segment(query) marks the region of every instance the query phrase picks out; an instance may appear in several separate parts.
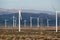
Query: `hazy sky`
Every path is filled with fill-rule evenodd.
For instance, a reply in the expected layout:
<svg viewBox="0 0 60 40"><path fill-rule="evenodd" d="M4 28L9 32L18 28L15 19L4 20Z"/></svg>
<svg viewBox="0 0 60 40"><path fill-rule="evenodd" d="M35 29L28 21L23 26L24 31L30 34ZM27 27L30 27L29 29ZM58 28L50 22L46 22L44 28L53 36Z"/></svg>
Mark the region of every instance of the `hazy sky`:
<svg viewBox="0 0 60 40"><path fill-rule="evenodd" d="M6 8L9 9L7 8L11 9L13 8L20 9L18 8L26 9L30 9L33 10L31 9L36 10L48 10L53 11L54 9L52 8L56 8L55 9L60 11L60 0L0 0L0 8Z"/></svg>

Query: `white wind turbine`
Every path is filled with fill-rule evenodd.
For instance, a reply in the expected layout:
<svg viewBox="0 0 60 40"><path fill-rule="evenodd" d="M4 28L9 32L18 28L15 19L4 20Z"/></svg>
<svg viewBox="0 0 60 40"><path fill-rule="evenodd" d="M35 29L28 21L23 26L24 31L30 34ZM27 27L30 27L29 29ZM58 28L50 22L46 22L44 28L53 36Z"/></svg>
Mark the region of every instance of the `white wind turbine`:
<svg viewBox="0 0 60 40"><path fill-rule="evenodd" d="M39 16L37 19L37 27L39 27Z"/></svg>
<svg viewBox="0 0 60 40"><path fill-rule="evenodd" d="M56 32L58 32L58 17L57 13L59 13L60 11L56 11Z"/></svg>
<svg viewBox="0 0 60 40"><path fill-rule="evenodd" d="M41 28L43 24L43 21L41 17L40 19L40 24Z"/></svg>
<svg viewBox="0 0 60 40"><path fill-rule="evenodd" d="M13 28L15 26L14 22L15 16L13 16Z"/></svg>
<svg viewBox="0 0 60 40"><path fill-rule="evenodd" d="M15 28L16 26L16 18L15 20Z"/></svg>
<svg viewBox="0 0 60 40"><path fill-rule="evenodd" d="M34 17L30 17L30 27L32 27L32 19L35 18L37 19L37 27L39 27L39 16L38 18Z"/></svg>
<svg viewBox="0 0 60 40"><path fill-rule="evenodd" d="M49 19L47 19L47 27L49 27Z"/></svg>
<svg viewBox="0 0 60 40"><path fill-rule="evenodd" d="M14 15L13 18L13 27L16 27L16 20Z"/></svg>
<svg viewBox="0 0 60 40"><path fill-rule="evenodd" d="M19 33L21 30L21 22L20 24L21 16L21 10L19 10Z"/></svg>
<svg viewBox="0 0 60 40"><path fill-rule="evenodd" d="M30 17L30 27L32 27L32 19L36 17ZM38 23L37 21L39 27L39 18L37 18Z"/></svg>
<svg viewBox="0 0 60 40"><path fill-rule="evenodd" d="M56 32L58 32L57 25L58 27L57 20L58 22L57 17L57 10L56 13Z"/></svg>
<svg viewBox="0 0 60 40"><path fill-rule="evenodd" d="M58 32L58 18L57 13L60 12L60 11L57 11L53 6L52 4L52 7L54 10L56 14L55 13L56 17L56 32Z"/></svg>
<svg viewBox="0 0 60 40"><path fill-rule="evenodd" d="M26 20L24 20L24 27L26 27Z"/></svg>
<svg viewBox="0 0 60 40"><path fill-rule="evenodd" d="M30 27L32 27L32 17L30 17Z"/></svg>

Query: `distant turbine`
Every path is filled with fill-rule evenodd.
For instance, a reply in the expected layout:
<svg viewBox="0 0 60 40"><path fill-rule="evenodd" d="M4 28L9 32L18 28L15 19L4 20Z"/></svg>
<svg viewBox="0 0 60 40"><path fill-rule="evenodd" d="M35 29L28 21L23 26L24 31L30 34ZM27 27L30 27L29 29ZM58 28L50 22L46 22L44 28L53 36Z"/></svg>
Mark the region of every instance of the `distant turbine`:
<svg viewBox="0 0 60 40"><path fill-rule="evenodd" d="M16 18L15 20L15 28L16 26Z"/></svg>
<svg viewBox="0 0 60 40"><path fill-rule="evenodd" d="M32 17L30 17L30 27L32 27Z"/></svg>
<svg viewBox="0 0 60 40"><path fill-rule="evenodd" d="M58 27L57 22L58 21L57 18L58 20L57 16L57 12L55 8L54 8L52 4L52 7L56 13L56 28L56 32L58 32L58 28L57 27Z"/></svg>
<svg viewBox="0 0 60 40"><path fill-rule="evenodd" d="M26 20L24 20L24 27L26 27Z"/></svg>
<svg viewBox="0 0 60 40"><path fill-rule="evenodd" d="M21 10L19 10L19 33L21 31L21 27L20 23L21 17Z"/></svg>
<svg viewBox="0 0 60 40"><path fill-rule="evenodd" d="M56 13L56 32L58 32L57 25L58 27L57 23L58 19L57 21L57 10Z"/></svg>
<svg viewBox="0 0 60 40"><path fill-rule="evenodd" d="M57 13L60 12L60 11L56 11L56 32L58 32L58 20Z"/></svg>
<svg viewBox="0 0 60 40"><path fill-rule="evenodd" d="M42 28L43 19L42 21L42 18L40 18L41 23L40 24Z"/></svg>
<svg viewBox="0 0 60 40"><path fill-rule="evenodd" d="M39 27L39 16L37 19L37 27Z"/></svg>
<svg viewBox="0 0 60 40"><path fill-rule="evenodd" d="M14 21L15 17L13 15L13 28L15 26Z"/></svg>
<svg viewBox="0 0 60 40"><path fill-rule="evenodd" d="M47 19L47 27L49 27L49 19Z"/></svg>

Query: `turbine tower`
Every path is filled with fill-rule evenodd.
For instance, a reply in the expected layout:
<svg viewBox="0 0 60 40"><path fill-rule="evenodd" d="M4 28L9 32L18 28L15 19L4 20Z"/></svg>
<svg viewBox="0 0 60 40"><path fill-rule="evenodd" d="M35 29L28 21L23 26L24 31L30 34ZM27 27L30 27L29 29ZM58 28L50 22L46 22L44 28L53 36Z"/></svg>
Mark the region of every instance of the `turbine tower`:
<svg viewBox="0 0 60 40"><path fill-rule="evenodd" d="M40 18L41 23L40 24L42 28L43 21L42 18Z"/></svg>
<svg viewBox="0 0 60 40"><path fill-rule="evenodd" d="M14 21L15 17L13 15L13 28L15 25L14 23L15 19Z"/></svg>
<svg viewBox="0 0 60 40"><path fill-rule="evenodd" d="M49 19L47 19L47 27L49 27Z"/></svg>
<svg viewBox="0 0 60 40"><path fill-rule="evenodd" d="M57 25L58 27L57 23L58 19L57 21L57 10L56 13L56 32L58 32Z"/></svg>
<svg viewBox="0 0 60 40"><path fill-rule="evenodd" d="M30 17L30 27L32 27L32 17Z"/></svg>
<svg viewBox="0 0 60 40"><path fill-rule="evenodd" d="M16 26L16 18L14 22L15 22L15 28Z"/></svg>
<svg viewBox="0 0 60 40"><path fill-rule="evenodd" d="M37 19L37 27L39 27L39 16Z"/></svg>
<svg viewBox="0 0 60 40"><path fill-rule="evenodd" d="M26 20L24 20L24 27L26 27Z"/></svg>
<svg viewBox="0 0 60 40"><path fill-rule="evenodd" d="M58 24L57 20L58 22L57 18L58 20L57 15L57 11L56 10L52 5L52 7L54 10L56 14L55 13L56 17L56 32L58 32L58 27L57 29L58 25L57 22Z"/></svg>
<svg viewBox="0 0 60 40"><path fill-rule="evenodd" d="M21 31L21 27L20 23L21 17L21 10L19 10L19 33Z"/></svg>
<svg viewBox="0 0 60 40"><path fill-rule="evenodd" d="M58 17L57 13L60 12L60 11L56 11L56 32L58 32Z"/></svg>

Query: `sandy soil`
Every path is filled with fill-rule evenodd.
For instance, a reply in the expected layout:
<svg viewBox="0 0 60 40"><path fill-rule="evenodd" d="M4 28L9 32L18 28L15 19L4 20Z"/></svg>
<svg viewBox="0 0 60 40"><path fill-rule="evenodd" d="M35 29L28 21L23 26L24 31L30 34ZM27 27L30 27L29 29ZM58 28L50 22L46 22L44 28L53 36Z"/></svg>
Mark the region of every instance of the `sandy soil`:
<svg viewBox="0 0 60 40"><path fill-rule="evenodd" d="M30 27L30 26L23 27L25 26L21 26L21 29L28 29L39 30L49 30L53 31L57 29L56 28L55 26L48 26L50 27L44 26L40 27L34 26ZM17 25L16 27L8 26L9 27L0 26L0 29L19 29L19 27ZM59 26L57 28L60 32L60 26Z"/></svg>
<svg viewBox="0 0 60 40"><path fill-rule="evenodd" d="M56 32L58 33L51 31L45 31L48 30L55 30L57 28L50 26L52 27L35 27L37 26L30 27L26 26L28 27L22 27L21 25L21 31L19 33L18 28L19 27L14 27L10 26L8 27L0 26L0 40L60 40L60 32ZM60 27L58 27L58 30L60 30Z"/></svg>

